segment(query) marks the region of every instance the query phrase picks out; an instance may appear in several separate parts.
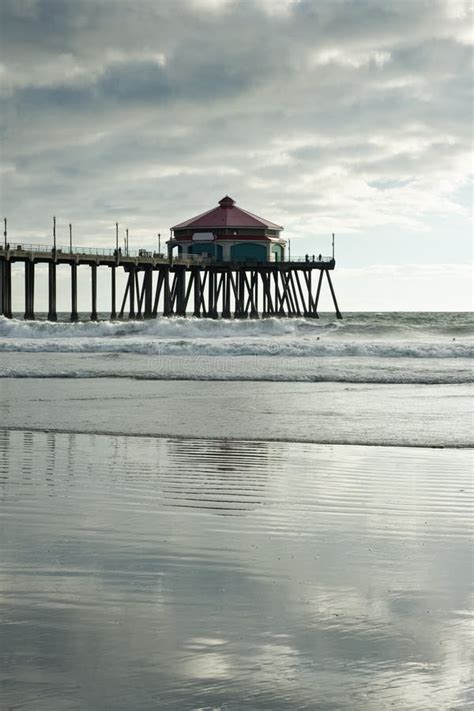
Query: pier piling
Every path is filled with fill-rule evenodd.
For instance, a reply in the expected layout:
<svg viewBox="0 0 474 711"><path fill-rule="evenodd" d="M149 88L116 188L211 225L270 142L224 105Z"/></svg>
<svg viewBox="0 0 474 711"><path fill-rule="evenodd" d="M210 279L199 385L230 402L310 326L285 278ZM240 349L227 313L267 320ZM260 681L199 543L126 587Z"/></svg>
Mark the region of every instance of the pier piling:
<svg viewBox="0 0 474 711"><path fill-rule="evenodd" d="M136 315L135 310L135 302L136 280L135 278L136 274L135 265L131 265L129 273L129 319L134 319ZM127 235L128 237L128 230Z"/></svg>
<svg viewBox="0 0 474 711"><path fill-rule="evenodd" d="M117 318L116 309L116 265L112 264L110 267L111 273L111 306L110 317L112 320Z"/></svg>
<svg viewBox="0 0 474 711"><path fill-rule="evenodd" d="M97 306L97 264L91 264L91 313L90 317L91 321L98 321Z"/></svg>
<svg viewBox="0 0 474 711"><path fill-rule="evenodd" d="M77 299L77 264L73 261L70 266L71 266L71 309L70 320L73 322L78 320Z"/></svg>
<svg viewBox="0 0 474 711"><path fill-rule="evenodd" d="M170 278L170 270L168 266L164 267L164 281L163 316L167 317L173 315L171 295Z"/></svg>
<svg viewBox="0 0 474 711"><path fill-rule="evenodd" d="M57 321L56 296L56 261L54 260L48 262L48 321Z"/></svg>
<svg viewBox="0 0 474 711"><path fill-rule="evenodd" d="M153 272L151 268L147 267L144 272L144 282L143 286L144 292L144 318L149 319L153 317L152 305L153 289Z"/></svg>
<svg viewBox="0 0 474 711"><path fill-rule="evenodd" d="M34 294L35 272L35 263L31 260L25 261L25 273L24 277L25 293L25 309L24 316L25 320L32 320L35 318L34 305Z"/></svg>

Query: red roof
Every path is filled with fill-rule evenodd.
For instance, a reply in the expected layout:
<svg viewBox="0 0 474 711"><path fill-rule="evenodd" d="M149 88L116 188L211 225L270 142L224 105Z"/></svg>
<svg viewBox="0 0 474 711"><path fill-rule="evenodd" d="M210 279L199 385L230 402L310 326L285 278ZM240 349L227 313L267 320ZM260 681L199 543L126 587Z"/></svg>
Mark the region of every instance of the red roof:
<svg viewBox="0 0 474 711"><path fill-rule="evenodd" d="M236 206L235 201L227 195L219 201L219 206L198 215L174 226L173 230L188 228L202 229L219 228L223 228L227 227L232 228L256 228L263 229L267 228L279 230L283 230L283 227L255 215Z"/></svg>

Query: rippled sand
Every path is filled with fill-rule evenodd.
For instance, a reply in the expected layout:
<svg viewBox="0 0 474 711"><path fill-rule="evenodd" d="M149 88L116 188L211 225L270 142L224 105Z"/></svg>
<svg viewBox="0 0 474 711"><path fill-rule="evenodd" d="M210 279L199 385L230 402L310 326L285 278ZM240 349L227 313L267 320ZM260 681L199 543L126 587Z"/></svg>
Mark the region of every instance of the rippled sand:
<svg viewBox="0 0 474 711"><path fill-rule="evenodd" d="M376 711L387 708L414 710L467 708L473 702L470 597L473 588L472 545L472 456L470 451L186 439L179 440L88 434L4 431L0 431L0 612L2 624L0 651L0 707L35 711L78 710L297 709Z"/></svg>

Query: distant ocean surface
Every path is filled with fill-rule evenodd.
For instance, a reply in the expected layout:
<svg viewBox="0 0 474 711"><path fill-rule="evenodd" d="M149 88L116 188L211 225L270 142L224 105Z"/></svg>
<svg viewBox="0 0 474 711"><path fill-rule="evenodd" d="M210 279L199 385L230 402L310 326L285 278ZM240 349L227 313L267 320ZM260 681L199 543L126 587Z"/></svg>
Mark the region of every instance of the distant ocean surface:
<svg viewBox="0 0 474 711"><path fill-rule="evenodd" d="M341 322L324 313L320 319L205 320L181 318L133 321L68 322L65 314L58 323L0 319L0 708L28 711L270 711L472 710L473 476L473 315L465 313L348 313Z"/></svg>

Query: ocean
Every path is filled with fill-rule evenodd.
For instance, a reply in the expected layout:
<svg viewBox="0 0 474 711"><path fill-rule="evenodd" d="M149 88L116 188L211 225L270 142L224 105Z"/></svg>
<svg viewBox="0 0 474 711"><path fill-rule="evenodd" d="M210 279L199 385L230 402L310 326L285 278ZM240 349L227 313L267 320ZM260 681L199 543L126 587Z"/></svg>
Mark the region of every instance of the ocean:
<svg viewBox="0 0 474 711"><path fill-rule="evenodd" d="M235 321L180 318L134 321L69 322L64 314L57 323L0 319L0 708L57 711L240 709L382 710L470 709L474 704L472 630L473 556L473 419L472 398L474 337L471 313L349 313L341 322L324 313L319 320L296 318Z"/></svg>

